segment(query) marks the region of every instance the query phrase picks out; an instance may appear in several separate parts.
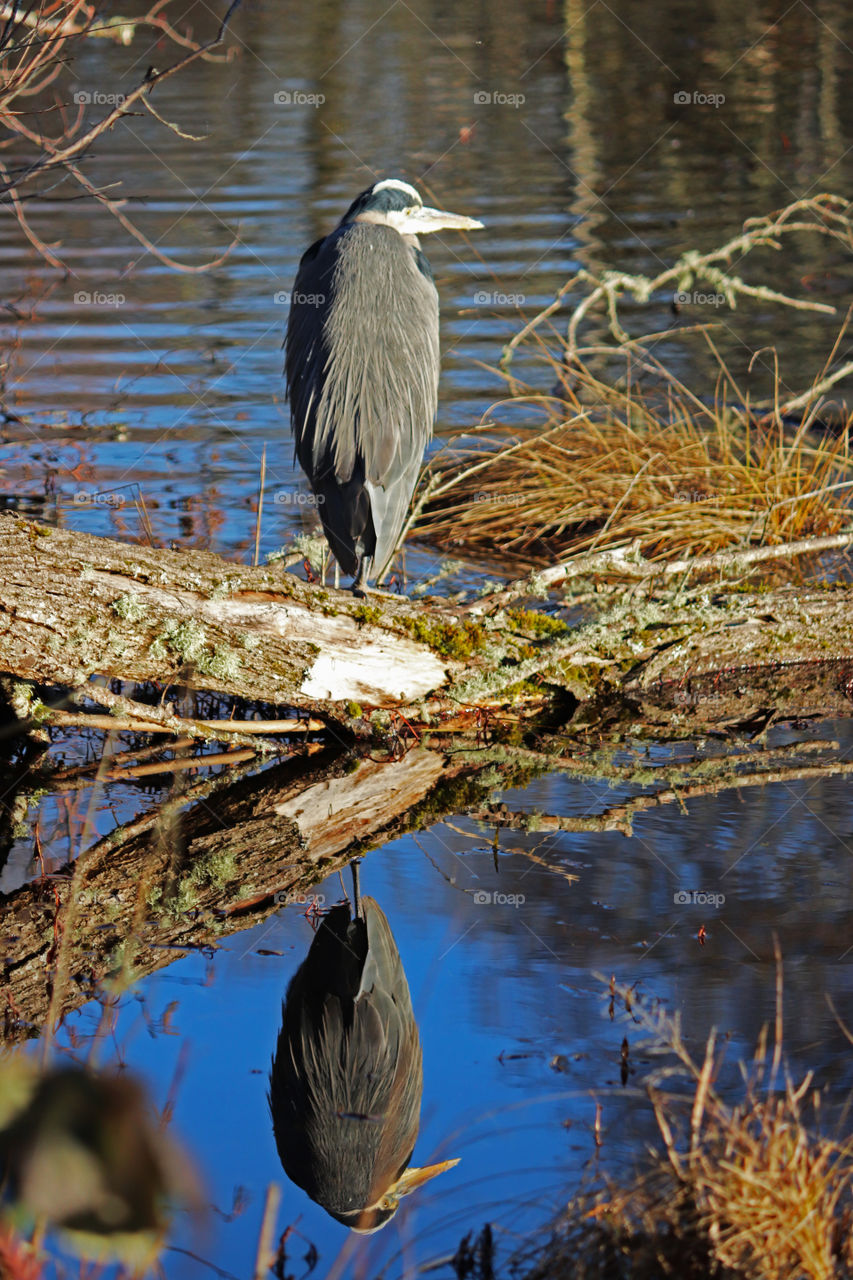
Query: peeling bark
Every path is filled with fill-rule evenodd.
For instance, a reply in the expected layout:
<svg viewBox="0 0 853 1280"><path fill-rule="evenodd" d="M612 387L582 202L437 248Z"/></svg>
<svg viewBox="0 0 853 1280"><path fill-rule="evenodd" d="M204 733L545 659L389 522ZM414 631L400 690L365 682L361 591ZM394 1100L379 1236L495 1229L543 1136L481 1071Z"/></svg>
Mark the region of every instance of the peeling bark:
<svg viewBox="0 0 853 1280"><path fill-rule="evenodd" d="M419 610L406 600L358 601L349 593L310 587L276 567L251 569L204 552L179 552L135 546L46 526L8 515L0 521L0 670L37 683L80 688L94 675L136 682L173 682L241 698L335 713L341 699L363 700L372 706L412 705L447 679L447 663L405 634L406 621L419 617Z"/></svg>

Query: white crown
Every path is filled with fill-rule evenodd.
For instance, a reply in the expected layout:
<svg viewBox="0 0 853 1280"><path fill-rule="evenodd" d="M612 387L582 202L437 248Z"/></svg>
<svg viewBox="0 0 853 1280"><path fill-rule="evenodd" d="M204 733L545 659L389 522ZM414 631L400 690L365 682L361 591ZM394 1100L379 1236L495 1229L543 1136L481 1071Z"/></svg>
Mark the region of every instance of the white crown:
<svg viewBox="0 0 853 1280"><path fill-rule="evenodd" d="M409 184L401 180L391 178L381 181L373 186L372 191L374 194L385 189L391 189L400 190L412 198L412 204L422 205L422 200L418 192Z"/></svg>

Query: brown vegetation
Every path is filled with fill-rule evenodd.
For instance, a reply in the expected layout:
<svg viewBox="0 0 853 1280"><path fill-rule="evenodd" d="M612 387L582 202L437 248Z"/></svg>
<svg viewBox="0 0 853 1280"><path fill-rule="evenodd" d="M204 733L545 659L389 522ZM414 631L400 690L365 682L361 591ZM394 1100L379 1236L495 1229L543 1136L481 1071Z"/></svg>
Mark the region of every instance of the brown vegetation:
<svg viewBox="0 0 853 1280"><path fill-rule="evenodd" d="M674 383L665 401L606 385L583 363L562 372L563 399L529 397L529 403L544 411L546 421L516 430L484 458L483 449L470 447L443 456L432 465L437 483L417 530L427 540L474 554L502 553L532 563L555 555L624 546L638 539L644 554L654 560L839 533L850 520L849 495L853 489L849 420L837 434L819 436L806 419L797 430L778 420L756 421L747 411L719 405L704 406L682 386Z"/></svg>
<svg viewBox="0 0 853 1280"><path fill-rule="evenodd" d="M850 1274L853 1267L853 1139L835 1140L820 1132L820 1093L813 1089L811 1073L795 1085L783 1064L780 981L774 1042L770 1047L765 1028L751 1064L741 1066L745 1083L740 1101L729 1103L715 1085L724 1059L712 1032L702 1062L695 1062L682 1040L678 1018L639 1010L641 1019L677 1062L646 1082L659 1129L660 1147L648 1169L631 1184L572 1201L548 1243L527 1253L526 1280L604 1280L649 1280L653 1277L723 1277L727 1280L833 1280ZM692 1083L691 1093L663 1091L663 1081L686 1076Z"/></svg>
<svg viewBox="0 0 853 1280"><path fill-rule="evenodd" d="M676 331L633 339L624 330L618 314L618 298L630 291L642 301L665 285L685 288L697 280L707 281L733 304L740 293L800 309L834 311L825 304L805 302L747 284L718 265L759 245L779 247L784 233L811 231L850 244L852 224L846 201L823 195L751 223L739 237L707 255L690 252L654 281L610 272L596 278L582 272L565 286L555 303L529 323L507 349L504 364L514 425L521 407L527 422L500 430L500 404L475 434L439 453L429 467L415 531L429 542L475 555L506 555L531 565L568 554L636 545L650 559L706 554L836 534L850 523L853 465L850 431L853 413L844 403L827 405L826 393L851 373L851 365L836 361L848 327L846 320L811 388L801 395L788 395L776 363L774 394L768 404L754 405L718 352L709 325L679 330L677 336L702 337L715 357L717 376L713 397L702 398L654 356L655 343ZM535 353L553 389L539 394L511 374L510 359L521 343ZM578 326L596 304L606 309L613 345L578 345ZM592 289L572 314L566 335L560 335L547 323L581 277Z"/></svg>

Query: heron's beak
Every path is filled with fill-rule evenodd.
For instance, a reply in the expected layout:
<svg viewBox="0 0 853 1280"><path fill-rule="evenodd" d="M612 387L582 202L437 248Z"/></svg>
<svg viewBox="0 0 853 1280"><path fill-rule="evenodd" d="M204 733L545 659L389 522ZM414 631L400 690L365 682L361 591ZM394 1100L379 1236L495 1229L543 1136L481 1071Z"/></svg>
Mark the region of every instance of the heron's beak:
<svg viewBox="0 0 853 1280"><path fill-rule="evenodd" d="M397 1211L400 1199L412 1193L431 1179L452 1168L460 1162L457 1158L421 1168L408 1168L383 1195L377 1204L368 1207L358 1216L356 1221L348 1221L346 1225L357 1234L372 1234L385 1227Z"/></svg>
<svg viewBox="0 0 853 1280"><path fill-rule="evenodd" d="M418 235L447 229L466 230L483 229L484 224L474 219L429 207L421 207L417 212L406 216L402 229L408 233Z"/></svg>
<svg viewBox="0 0 853 1280"><path fill-rule="evenodd" d="M408 1168L386 1193L386 1198L391 1197L398 1199L408 1195L435 1177L459 1164L459 1157L421 1168Z"/></svg>

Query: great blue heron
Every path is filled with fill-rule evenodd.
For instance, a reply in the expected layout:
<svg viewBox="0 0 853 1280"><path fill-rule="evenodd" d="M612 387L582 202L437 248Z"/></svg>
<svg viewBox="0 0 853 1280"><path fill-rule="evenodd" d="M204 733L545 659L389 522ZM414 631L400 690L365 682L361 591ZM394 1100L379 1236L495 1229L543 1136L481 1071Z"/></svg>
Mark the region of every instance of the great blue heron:
<svg viewBox="0 0 853 1280"><path fill-rule="evenodd" d="M386 916L372 897L359 898L355 869L354 912L347 903L333 908L323 917L306 958L289 985L270 1078L269 1100L278 1152L286 1174L333 1217L357 1232L376 1232L394 1216L400 1198L458 1162L454 1159L420 1169L409 1169L419 1127L422 1090L422 1054L405 974Z"/></svg>
<svg viewBox="0 0 853 1280"><path fill-rule="evenodd" d="M297 456L315 494L327 540L340 567L354 578L353 590L360 591L373 574L381 574L394 551L405 520L436 411L439 373L438 293L417 236L445 229L479 229L480 221L424 206L415 188L398 179L376 182L354 201L335 230L312 245L301 260L293 290L285 344L285 364Z"/></svg>

